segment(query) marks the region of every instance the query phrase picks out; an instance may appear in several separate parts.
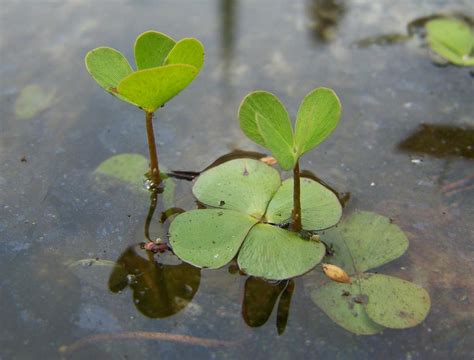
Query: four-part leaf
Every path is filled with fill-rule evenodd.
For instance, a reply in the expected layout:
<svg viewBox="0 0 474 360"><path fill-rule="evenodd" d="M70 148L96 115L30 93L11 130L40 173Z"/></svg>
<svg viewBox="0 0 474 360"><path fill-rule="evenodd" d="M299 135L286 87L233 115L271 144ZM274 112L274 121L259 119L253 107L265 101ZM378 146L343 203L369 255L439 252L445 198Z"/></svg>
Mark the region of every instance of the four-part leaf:
<svg viewBox="0 0 474 360"><path fill-rule="evenodd" d="M190 84L198 74L204 62L204 47L197 39L187 38L176 42L166 35L155 31L148 31L138 36L135 43L134 53L137 70L134 72L127 60L121 53L114 49L106 47L100 47L89 52L85 59L86 67L90 74L99 85L111 94L144 110L151 113L175 96Z"/></svg>
<svg viewBox="0 0 474 360"><path fill-rule="evenodd" d="M284 106L276 96L266 91L256 91L247 95L240 105L239 114L240 127L249 138L258 144L270 150L284 170L289 170L294 168L299 158L305 153L315 147L327 138L336 127L341 115L341 103L333 90L326 88L316 88L307 95L302 102L297 115L295 133L292 127L290 118Z"/></svg>
<svg viewBox="0 0 474 360"><path fill-rule="evenodd" d="M321 261L326 249L322 243L304 239L298 234L276 226L285 222L292 200L292 194L286 190L288 180L282 184L278 172L262 162L250 159L237 159L208 170L201 174L193 188L193 192L199 201L206 205L218 209L193 210L178 216L170 226L170 242L176 255L185 261L197 266L215 268L225 265L238 253L238 264L247 274L275 280L285 279L300 275L308 271ZM305 230L315 230L335 225L340 220L341 206L336 196L328 189L309 179L305 179L305 195L310 199L303 208L303 217L309 220L303 223ZM326 207L332 210L332 215L311 221L309 219L316 214L323 214ZM312 201L316 199L325 199L321 202Z"/></svg>
<svg viewBox="0 0 474 360"><path fill-rule="evenodd" d="M333 255L326 260L341 267L351 274L352 284L345 284L330 282L312 291L312 299L326 314L338 324L348 330L357 334L369 335L382 331L385 327L392 328L406 328L414 326L422 322L428 313L430 306L430 299L426 290L410 282L386 275L365 273L364 271L380 266L401 256L406 250L408 246L408 241L402 231L387 218L370 212L356 212L352 216L321 236L323 241L333 250Z"/></svg>

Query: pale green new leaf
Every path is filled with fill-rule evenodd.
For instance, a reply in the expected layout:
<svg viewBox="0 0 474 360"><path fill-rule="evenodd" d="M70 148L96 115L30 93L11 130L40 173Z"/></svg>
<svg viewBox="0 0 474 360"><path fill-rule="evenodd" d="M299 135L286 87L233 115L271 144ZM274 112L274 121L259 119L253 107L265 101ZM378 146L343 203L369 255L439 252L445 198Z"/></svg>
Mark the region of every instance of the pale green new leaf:
<svg viewBox="0 0 474 360"><path fill-rule="evenodd" d="M384 328L370 319L367 314L363 304L359 304L355 300L361 297L360 286L357 280L351 284L347 284L334 282L330 282L312 291L311 295L312 301L332 319L336 323L350 332L361 335L372 335L381 332Z"/></svg>
<svg viewBox="0 0 474 360"><path fill-rule="evenodd" d="M325 253L325 249L324 244L303 239L296 233L285 230L278 227L265 224L258 224L252 228L244 242L238 256L238 262L240 269L249 275L261 277L274 280L281 280L290 278L301 275L310 270L320 262Z"/></svg>
<svg viewBox="0 0 474 360"><path fill-rule="evenodd" d="M257 114L267 119L273 123L277 132L280 133L284 140L283 142L287 144L293 144L293 131L291 125L291 120L284 106L276 96L266 91L256 91L248 94L243 100L239 109L239 118L240 126L245 135L258 144L264 147L267 147L266 142L259 130L257 123Z"/></svg>
<svg viewBox="0 0 474 360"><path fill-rule="evenodd" d="M446 19L435 19L430 21L426 24L427 38L430 47L441 56L451 62L457 65L470 65L473 61L471 54L474 44L474 33L468 24L456 19L444 18Z"/></svg>
<svg viewBox="0 0 474 360"><path fill-rule="evenodd" d="M125 97L147 112L153 112L172 98L189 85L199 73L194 66L179 64L174 65L169 65L138 71L131 74L120 82L117 89L119 94Z"/></svg>
<svg viewBox="0 0 474 360"><path fill-rule="evenodd" d="M357 211L334 228L327 231L321 237L328 246L332 246L334 250L334 254L331 258L331 263L340 267L347 271L349 274L360 273L385 264L401 256L408 249L408 239L402 230L396 225L391 223L389 218L370 212Z"/></svg>
<svg viewBox="0 0 474 360"><path fill-rule="evenodd" d="M326 139L336 127L339 121L341 114L341 103L335 92L332 89L320 87L315 89L305 96L301 104L297 114L295 129L295 143L298 153L298 157L302 155L306 152L312 149Z"/></svg>
<svg viewBox="0 0 474 360"><path fill-rule="evenodd" d="M278 162L281 168L285 170L289 170L293 169L298 159L294 150L293 142L288 143L286 135L280 132L285 130L281 127L277 128L275 122L265 117L258 113L256 113L256 120L259 132L265 142L265 147L269 149Z"/></svg>
<svg viewBox="0 0 474 360"><path fill-rule="evenodd" d="M313 180L306 178L300 178L301 194L301 202L302 224L304 230L319 230L328 228L338 223L342 214L342 207L337 197L332 191ZM265 216L268 222L277 224L288 221L291 217L291 213L293 208L293 179L287 179L282 184L270 202Z"/></svg>
<svg viewBox="0 0 474 360"><path fill-rule="evenodd" d="M430 307L430 298L426 290L410 282L394 277L378 274L367 274L361 281L361 286L362 292L368 296L368 301L365 307L368 315L375 322L386 327L399 329L412 327L422 322L428 314Z"/></svg>
<svg viewBox="0 0 474 360"><path fill-rule="evenodd" d="M202 43L196 39L192 38L184 38L177 42L169 53L164 61L164 65L177 64L185 64L193 66L197 69L198 73L203 66L204 60L204 47Z"/></svg>
<svg viewBox="0 0 474 360"><path fill-rule="evenodd" d="M116 93L116 89L118 85L122 80L133 72L132 68L123 54L114 49L107 47L99 47L88 52L85 58L85 64L88 71L92 77L103 89L125 101L134 104L133 102Z"/></svg>
<svg viewBox="0 0 474 360"><path fill-rule="evenodd" d="M257 220L249 216L232 210L210 209L204 209L202 210L194 210L181 214L172 222L169 230L170 238L170 243L175 254L184 261L198 267L217 268L221 267L228 263L237 253L241 245L252 226L256 224Z"/></svg>
<svg viewBox="0 0 474 360"><path fill-rule="evenodd" d="M166 58L176 43L172 38L162 33L154 31L148 31L139 35L136 39L134 48L135 62L138 70L141 70L160 66L164 64Z"/></svg>
<svg viewBox="0 0 474 360"><path fill-rule="evenodd" d="M203 172L198 178L193 188L193 192L197 199L206 205L219 208L239 211L260 219L264 214L270 199L277 190L280 185L281 180L277 171L269 166L259 161L251 159L236 159L227 162Z"/></svg>

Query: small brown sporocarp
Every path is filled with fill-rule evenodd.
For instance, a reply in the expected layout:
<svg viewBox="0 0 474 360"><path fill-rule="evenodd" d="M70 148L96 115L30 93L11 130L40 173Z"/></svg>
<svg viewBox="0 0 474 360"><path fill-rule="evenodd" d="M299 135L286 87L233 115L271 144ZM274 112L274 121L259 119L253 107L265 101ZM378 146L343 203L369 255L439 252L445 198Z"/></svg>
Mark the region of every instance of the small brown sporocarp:
<svg viewBox="0 0 474 360"><path fill-rule="evenodd" d="M334 281L342 283L346 283L351 284L351 280L347 273L341 268L337 266L330 264L323 263L322 266L324 274L329 278Z"/></svg>

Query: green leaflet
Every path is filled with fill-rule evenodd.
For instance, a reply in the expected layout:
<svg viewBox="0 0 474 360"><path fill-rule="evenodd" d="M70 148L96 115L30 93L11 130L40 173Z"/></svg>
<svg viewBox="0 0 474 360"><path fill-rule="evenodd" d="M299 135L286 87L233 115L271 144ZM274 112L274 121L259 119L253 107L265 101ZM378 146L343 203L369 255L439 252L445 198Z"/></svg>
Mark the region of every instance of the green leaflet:
<svg viewBox="0 0 474 360"><path fill-rule="evenodd" d="M298 150L298 156L301 156L315 147L327 138L335 129L339 121L341 114L341 104L336 94L332 89L324 88L317 88L309 93L303 100L298 111L295 126L295 144Z"/></svg>

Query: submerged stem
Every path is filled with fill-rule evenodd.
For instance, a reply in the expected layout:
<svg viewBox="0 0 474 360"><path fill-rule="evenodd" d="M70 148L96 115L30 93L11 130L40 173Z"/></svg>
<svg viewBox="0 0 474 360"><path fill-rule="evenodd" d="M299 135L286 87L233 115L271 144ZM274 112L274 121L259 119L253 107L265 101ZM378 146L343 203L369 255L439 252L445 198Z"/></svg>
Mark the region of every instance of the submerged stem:
<svg viewBox="0 0 474 360"><path fill-rule="evenodd" d="M293 231L298 232L302 231L301 214L300 188L300 174L299 161L297 161L293 171L294 186L293 187L294 190L293 195L292 223L291 227Z"/></svg>
<svg viewBox="0 0 474 360"><path fill-rule="evenodd" d="M154 186L158 186L161 181L158 163L158 158L156 150L155 139L153 127L153 113L145 111L146 124L148 144L150 157L150 171L149 176Z"/></svg>
<svg viewBox="0 0 474 360"><path fill-rule="evenodd" d="M152 242L154 242L153 241L150 236L149 229L156 209L158 198L158 189L153 189L150 196L150 205L144 227L144 234L147 241Z"/></svg>

